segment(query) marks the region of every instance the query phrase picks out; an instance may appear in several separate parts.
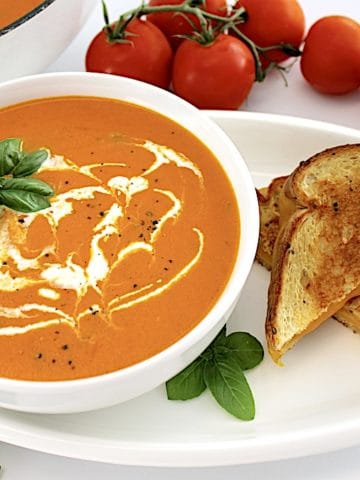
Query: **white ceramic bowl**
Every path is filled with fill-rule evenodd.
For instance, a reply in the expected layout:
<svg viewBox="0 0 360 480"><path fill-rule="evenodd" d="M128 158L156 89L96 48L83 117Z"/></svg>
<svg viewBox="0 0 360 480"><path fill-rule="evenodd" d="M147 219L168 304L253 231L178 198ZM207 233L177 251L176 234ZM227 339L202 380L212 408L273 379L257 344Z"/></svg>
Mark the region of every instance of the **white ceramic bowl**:
<svg viewBox="0 0 360 480"><path fill-rule="evenodd" d="M199 355L213 339L225 323L236 304L237 300L251 268L257 245L259 223L257 198L250 174L244 161L236 148L222 130L202 112L176 96L166 91L138 81L109 75L82 73L55 73L24 78L0 84L0 107L36 98L66 95L87 95L125 100L154 110L172 119L186 128L208 146L221 163L233 186L240 209L241 233L240 245L235 265L230 279L220 299L205 318L190 332L174 344L153 357L132 366L111 373L85 379L54 382L40 382L22 381L0 378L0 406L23 411L55 413L84 411L103 407L131 399L156 387L180 371Z"/></svg>
<svg viewBox="0 0 360 480"><path fill-rule="evenodd" d="M41 72L53 61L54 61L69 44L82 27L88 16L99 0L44 0L39 6L4 28L0 29L0 57L1 61L0 76L0 82L21 76ZM7 0L15 2L18 0Z"/></svg>

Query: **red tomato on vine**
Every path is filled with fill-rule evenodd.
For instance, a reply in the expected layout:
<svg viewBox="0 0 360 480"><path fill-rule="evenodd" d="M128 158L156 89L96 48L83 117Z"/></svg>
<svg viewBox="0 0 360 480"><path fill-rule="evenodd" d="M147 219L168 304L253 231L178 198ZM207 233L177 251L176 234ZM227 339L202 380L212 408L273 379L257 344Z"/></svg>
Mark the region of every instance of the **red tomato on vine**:
<svg viewBox="0 0 360 480"><path fill-rule="evenodd" d="M254 59L250 51L244 43L232 36L220 34L207 46L191 40L185 40L179 47L174 58L172 81L174 92L199 108L220 109L237 109L246 98L254 82L255 76L255 66Z"/></svg>
<svg viewBox="0 0 360 480"><path fill-rule="evenodd" d="M295 47L299 47L304 37L305 29L305 20L303 11L297 0L238 0L234 8L244 7L247 13L247 19L243 24L238 24L237 28L257 45L261 47L267 47L284 43L290 44ZM280 49L264 52L261 58L264 68L271 62L279 63L288 58L288 55Z"/></svg>
<svg viewBox="0 0 360 480"><path fill-rule="evenodd" d="M124 76L150 83L164 88L168 88L170 82L173 53L169 43L163 33L152 23L142 19L133 18L126 27L126 36L118 41L113 41L109 40L106 28L95 36L87 50L85 62L87 71L94 72L99 72Z"/></svg>

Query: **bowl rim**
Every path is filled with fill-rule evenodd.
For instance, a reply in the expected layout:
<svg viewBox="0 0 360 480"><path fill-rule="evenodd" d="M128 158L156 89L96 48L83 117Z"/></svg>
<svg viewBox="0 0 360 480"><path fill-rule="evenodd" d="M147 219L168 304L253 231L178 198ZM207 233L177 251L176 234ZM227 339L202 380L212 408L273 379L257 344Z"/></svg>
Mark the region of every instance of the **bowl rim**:
<svg viewBox="0 0 360 480"><path fill-rule="evenodd" d="M5 27L0 28L0 37L12 31L37 15L47 8L49 6L57 0L43 0L40 4L14 21L9 24L4 26Z"/></svg>
<svg viewBox="0 0 360 480"><path fill-rule="evenodd" d="M224 131L201 110L167 90L136 80L125 77L119 77L107 74L83 72L56 72L27 76L0 83L0 90L9 86L17 87L22 83L44 81L90 79L102 81L107 87L106 82L128 83L142 89L147 89L176 101L181 106L198 117L213 130L217 130L217 135L227 146L228 151L241 160L237 167L244 182L242 192L246 191L248 203L245 208L240 205L233 180L227 167L222 167L234 191L239 210L240 230L240 240L233 268L229 278L219 298L201 320L189 331L176 341L155 354L136 363L110 372L82 378L49 381L25 380L4 377L0 377L0 391L6 391L31 394L52 393L76 393L84 388L103 383L105 385L121 379L140 371L161 365L165 356L169 360L177 357L193 347L197 343L211 330L219 324L218 331L223 326L214 320L216 315L220 318L224 316L232 304L236 302L250 272L256 251L259 231L259 213L256 193L253 181L245 160L237 148ZM113 98L109 95L101 94L74 93L70 95L89 96L97 96L105 98ZM156 106L146 106L140 101L138 103L145 108L152 109L163 115L168 116L160 110L156 110ZM33 98L50 98L54 96L70 96L68 94L42 95ZM242 228L244 215L247 219L247 228ZM240 252L247 250L246 258L241 258ZM15 103L0 105L0 110ZM170 120L179 123L179 119L170 116ZM192 133L202 142L197 133ZM30 99L17 102L22 104ZM134 100L123 100L131 102Z"/></svg>

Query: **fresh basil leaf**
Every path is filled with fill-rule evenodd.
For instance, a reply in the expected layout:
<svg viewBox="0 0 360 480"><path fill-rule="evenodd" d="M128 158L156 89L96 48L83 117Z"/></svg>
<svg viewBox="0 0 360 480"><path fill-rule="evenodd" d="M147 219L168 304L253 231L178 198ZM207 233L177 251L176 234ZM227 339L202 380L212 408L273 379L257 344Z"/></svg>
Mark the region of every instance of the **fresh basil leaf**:
<svg viewBox="0 0 360 480"><path fill-rule="evenodd" d="M173 378L166 382L166 386L167 396L169 400L188 400L199 396L206 388L203 377L203 373L206 362L202 357L199 357Z"/></svg>
<svg viewBox="0 0 360 480"><path fill-rule="evenodd" d="M22 190L6 190L2 189L0 192L0 204L19 212L28 213L34 212L48 208L50 205L48 198L43 196L36 193L31 192Z"/></svg>
<svg viewBox="0 0 360 480"><path fill-rule="evenodd" d="M17 138L8 138L0 142L0 176L6 175L10 173L14 168L20 160L20 156L21 140Z"/></svg>
<svg viewBox="0 0 360 480"><path fill-rule="evenodd" d="M19 177L26 177L31 175L37 171L48 157L48 152L43 149L30 153L22 152L20 161L19 162L14 169L12 173L14 177L18 178Z"/></svg>
<svg viewBox="0 0 360 480"><path fill-rule="evenodd" d="M221 330L217 336L215 338L211 345L215 346L218 345L224 345L226 342L226 324Z"/></svg>
<svg viewBox="0 0 360 480"><path fill-rule="evenodd" d="M4 179L1 179L0 185L0 189L7 190L19 190L31 192L36 193L40 195L47 196L52 196L54 193L53 189L46 183L38 179L32 178L8 178Z"/></svg>
<svg viewBox="0 0 360 480"><path fill-rule="evenodd" d="M224 357L215 359L206 363L204 370L204 379L205 383L218 403L222 407L228 412L237 418L244 420L250 420L254 419L255 413L255 405L253 396L251 390L235 355L230 352Z"/></svg>
<svg viewBox="0 0 360 480"><path fill-rule="evenodd" d="M215 350L221 349L223 344L226 342L226 326L224 326L220 331L212 342L204 351L201 355L201 357L205 359L207 361L213 359Z"/></svg>
<svg viewBox="0 0 360 480"><path fill-rule="evenodd" d="M226 341L224 345L228 350L235 354L243 371L244 370L252 369L257 366L263 359L264 355L264 351L262 346L260 342L253 336L248 333L244 332L235 332L226 337Z"/></svg>

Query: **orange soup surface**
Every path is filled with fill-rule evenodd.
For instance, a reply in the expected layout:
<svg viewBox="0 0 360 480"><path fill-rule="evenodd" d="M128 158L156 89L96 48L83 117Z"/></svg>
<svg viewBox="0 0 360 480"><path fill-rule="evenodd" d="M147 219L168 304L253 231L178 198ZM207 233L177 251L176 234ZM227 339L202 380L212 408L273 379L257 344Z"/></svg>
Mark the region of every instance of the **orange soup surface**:
<svg viewBox="0 0 360 480"><path fill-rule="evenodd" d="M41 0L0 0L0 29L5 27L9 25L22 17L31 11L38 6L44 2Z"/></svg>
<svg viewBox="0 0 360 480"><path fill-rule="evenodd" d="M200 322L220 296L233 269L240 237L239 214L233 190L222 168L209 149L189 132L169 119L147 109L120 101L88 97L61 97L28 102L0 110L0 138L22 138L24 151L48 148L49 156L35 176L52 185L55 192L49 208L36 213L24 214L4 208L0 218L0 376L34 380L60 380L87 377L117 370L148 358L174 343Z"/></svg>

